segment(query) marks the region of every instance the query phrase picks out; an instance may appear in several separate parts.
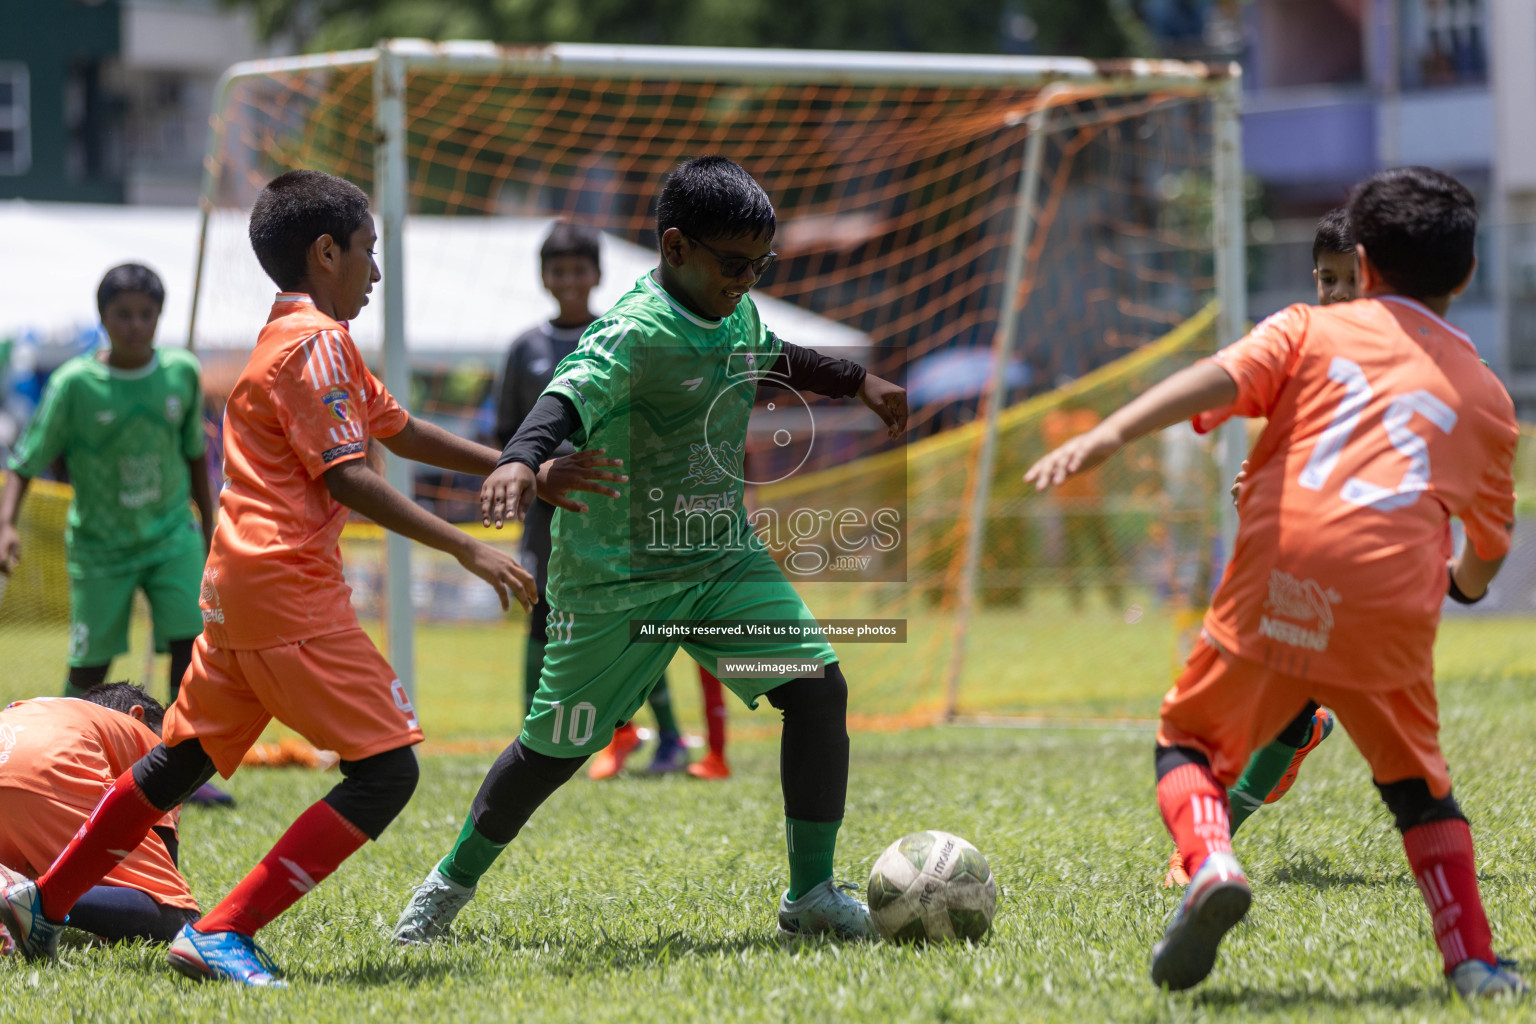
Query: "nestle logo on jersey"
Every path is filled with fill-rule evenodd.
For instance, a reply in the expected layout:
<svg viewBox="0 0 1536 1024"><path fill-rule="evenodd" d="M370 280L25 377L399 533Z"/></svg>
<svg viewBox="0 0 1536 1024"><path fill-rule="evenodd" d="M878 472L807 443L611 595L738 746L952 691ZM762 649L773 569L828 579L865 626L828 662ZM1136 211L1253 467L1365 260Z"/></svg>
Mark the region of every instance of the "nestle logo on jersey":
<svg viewBox="0 0 1536 1024"><path fill-rule="evenodd" d="M344 388L334 387L322 396L323 401L337 420L344 422L349 419L349 407L350 395Z"/></svg>
<svg viewBox="0 0 1536 1024"><path fill-rule="evenodd" d="M1258 632L1263 636L1291 646L1320 652L1327 649L1330 632L1335 623L1332 606L1341 601L1341 596L1331 588L1326 589L1314 579L1303 580L1277 569L1272 571L1266 607L1276 615L1292 621L1261 615Z"/></svg>

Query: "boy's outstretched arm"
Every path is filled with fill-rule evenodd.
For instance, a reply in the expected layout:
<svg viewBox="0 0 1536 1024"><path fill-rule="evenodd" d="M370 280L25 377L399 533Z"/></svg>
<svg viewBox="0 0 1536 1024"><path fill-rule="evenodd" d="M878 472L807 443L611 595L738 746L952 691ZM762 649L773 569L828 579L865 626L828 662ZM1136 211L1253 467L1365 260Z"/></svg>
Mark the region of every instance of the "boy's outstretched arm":
<svg viewBox="0 0 1536 1024"><path fill-rule="evenodd" d="M1205 360L1165 379L1112 414L1097 426L1044 456L1025 473L1024 480L1041 490L1061 483L1071 476L1098 466L1126 444L1148 434L1186 420L1200 413L1218 409L1231 404L1239 397L1237 384L1225 369L1213 361Z"/></svg>
<svg viewBox="0 0 1536 1024"><path fill-rule="evenodd" d="M21 504L31 480L13 470L7 470L4 487L0 495L0 574L9 576L20 558L20 539L16 524Z"/></svg>
<svg viewBox="0 0 1536 1024"><path fill-rule="evenodd" d="M535 404L499 457L498 464L483 483L480 498L483 525L500 529L505 521L524 520L535 496L540 467L559 446L581 428L581 418L569 398L556 393L544 393ZM602 460L615 466L621 460ZM611 496L618 497L618 492L606 489ZM585 511L584 505L575 510Z"/></svg>
<svg viewBox="0 0 1536 1024"><path fill-rule="evenodd" d="M402 458L448 470L482 476L486 475L494 469L499 456L495 449L461 437L417 416L411 416L402 430L391 436L378 438L379 442L392 453Z"/></svg>
<svg viewBox="0 0 1536 1024"><path fill-rule="evenodd" d="M826 356L812 349L782 341L781 353L770 374L761 380L765 386L808 391L834 398L855 395L887 425L889 435L893 440L905 433L908 416L907 392L898 386L868 373L863 367L849 360Z"/></svg>
<svg viewBox="0 0 1536 1024"><path fill-rule="evenodd" d="M323 474L332 498L385 528L433 548L454 555L464 567L490 584L496 592L504 609L510 606L509 599L515 599L528 611L537 600L535 580L513 557L473 539L438 517L424 510L393 488L361 459L352 459L334 466Z"/></svg>
<svg viewBox="0 0 1536 1024"><path fill-rule="evenodd" d="M394 435L377 440L398 457L454 471L485 477L494 471L501 454L495 449L461 437L418 417L410 417L404 429ZM586 512L586 505L567 496L569 491L584 491L616 497L620 493L599 481L625 482L627 477L602 468L621 466L622 460L604 458L601 450L588 450L542 461L536 477L538 496L556 506L578 512Z"/></svg>

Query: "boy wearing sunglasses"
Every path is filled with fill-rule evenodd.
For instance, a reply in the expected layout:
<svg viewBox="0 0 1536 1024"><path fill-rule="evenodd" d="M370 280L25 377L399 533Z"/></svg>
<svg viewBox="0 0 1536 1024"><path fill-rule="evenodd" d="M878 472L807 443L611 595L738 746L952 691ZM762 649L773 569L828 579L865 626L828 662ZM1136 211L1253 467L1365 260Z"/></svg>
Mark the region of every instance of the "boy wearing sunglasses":
<svg viewBox="0 0 1536 1024"><path fill-rule="evenodd" d="M766 620L815 621L768 551L752 540L743 499L743 458L748 421L759 382L838 397L858 396L899 437L907 421L906 392L853 364L783 342L764 326L748 293L772 263L776 217L768 196L744 169L721 156L688 160L671 174L656 205L660 262L584 334L507 447L480 494L485 525L523 518L534 498L528 460L568 439L623 459L633 487L622 501L594 501L585 515L555 514L549 586L550 639L534 704L520 736L494 763L450 852L416 888L395 929L397 942L426 943L441 937L489 867L541 804L641 706L648 688L679 647L708 669L721 658L781 659L804 670L745 679L714 672L751 708L763 697L783 714L781 761L789 880L777 914L781 937L823 933L846 939L873 935L867 907L832 882L835 845L844 810L849 764L846 718L847 687L835 653L819 634L734 641L693 637L649 642L640 635L645 621L704 620L715 625Z"/></svg>

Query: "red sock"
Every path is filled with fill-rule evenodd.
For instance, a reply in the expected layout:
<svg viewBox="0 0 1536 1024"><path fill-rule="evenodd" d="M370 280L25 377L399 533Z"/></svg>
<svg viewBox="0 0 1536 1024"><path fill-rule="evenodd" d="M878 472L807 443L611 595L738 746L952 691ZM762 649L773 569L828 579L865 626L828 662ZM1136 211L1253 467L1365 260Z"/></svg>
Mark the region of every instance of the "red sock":
<svg viewBox="0 0 1536 1024"><path fill-rule="evenodd" d="M231 931L250 936L271 921L326 878L347 858L367 841L367 836L322 800L308 808L284 834L261 862L206 916L194 925L202 932Z"/></svg>
<svg viewBox="0 0 1536 1024"><path fill-rule="evenodd" d="M166 812L154 807L134 780L131 770L123 773L108 790L85 823L50 867L37 881L44 913L50 920L63 921L75 903L134 850Z"/></svg>
<svg viewBox="0 0 1536 1024"><path fill-rule="evenodd" d="M722 683L715 677L700 665L699 669L708 747L709 751L723 758L726 746L726 726L728 714L724 701Z"/></svg>
<svg viewBox="0 0 1536 1024"><path fill-rule="evenodd" d="M1442 954L1446 974L1468 959L1477 959L1494 966L1498 960L1492 950L1491 931L1480 897L1475 871L1474 845L1467 821L1454 819L1438 821L1414 827L1403 833L1403 840L1410 866L1431 916L1436 942Z"/></svg>
<svg viewBox="0 0 1536 1024"><path fill-rule="evenodd" d="M1226 793L1206 766L1188 762L1170 771L1157 782L1157 797L1164 821L1184 860L1186 870L1192 877L1210 853L1231 851L1228 807Z"/></svg>

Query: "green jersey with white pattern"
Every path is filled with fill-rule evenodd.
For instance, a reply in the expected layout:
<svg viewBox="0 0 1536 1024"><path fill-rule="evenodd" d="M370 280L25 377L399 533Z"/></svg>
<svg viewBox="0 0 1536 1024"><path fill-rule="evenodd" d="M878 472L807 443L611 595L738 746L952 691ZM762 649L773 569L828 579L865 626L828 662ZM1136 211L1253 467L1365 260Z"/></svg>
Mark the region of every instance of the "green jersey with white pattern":
<svg viewBox="0 0 1536 1024"><path fill-rule="evenodd" d="M580 449L602 448L608 457L621 458L629 481L617 499L591 495L586 513L556 512L548 592L551 606L570 612L610 612L653 602L707 581L762 547L751 534L743 499L743 462L748 424L759 380L780 356L782 343L764 327L751 297L744 295L733 314L722 320L708 320L687 310L647 272L617 304L587 329L576 351L562 361L545 393L566 396L577 410L582 424L572 439Z"/></svg>
<svg viewBox="0 0 1536 1024"><path fill-rule="evenodd" d="M152 565L181 550L187 531L195 529L187 461L206 453L198 360L183 349L161 349L144 368L129 371L111 367L89 354L70 360L52 374L42 400L10 460L9 467L28 479L38 476L62 454L75 492L67 518L67 561L70 574L78 578L131 572Z"/></svg>

